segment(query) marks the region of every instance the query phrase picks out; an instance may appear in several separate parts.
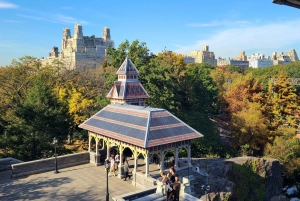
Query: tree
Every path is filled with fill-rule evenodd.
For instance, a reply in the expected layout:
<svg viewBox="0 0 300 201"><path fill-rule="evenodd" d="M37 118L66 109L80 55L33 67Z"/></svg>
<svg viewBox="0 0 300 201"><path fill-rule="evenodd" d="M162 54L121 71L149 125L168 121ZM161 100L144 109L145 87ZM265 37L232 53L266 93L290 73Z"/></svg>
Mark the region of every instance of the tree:
<svg viewBox="0 0 300 201"><path fill-rule="evenodd" d="M226 92L224 96L224 98L229 105L227 109L230 113L234 113L238 112L242 110L242 108L245 108L248 102L264 102L264 96L263 92L262 85L257 82L251 74L247 74L246 76L241 76L237 79L235 79L233 83L228 86L228 90Z"/></svg>
<svg viewBox="0 0 300 201"><path fill-rule="evenodd" d="M267 96L266 109L266 113L268 120L268 128L270 131L270 137L273 138L280 133L277 132L278 127L282 125L287 125L294 128L299 128L298 122L300 121L300 116L299 118L300 111L299 100L296 93L296 89L290 84L290 79L282 70L277 77L270 80L269 85Z"/></svg>
<svg viewBox="0 0 300 201"><path fill-rule="evenodd" d="M241 67L237 66L235 66L227 65L226 67L225 65L225 69L231 72L243 73L243 69Z"/></svg>
<svg viewBox="0 0 300 201"><path fill-rule="evenodd" d="M275 137L274 141L266 146L265 153L265 157L275 158L279 160L283 165L284 169L283 173L286 178L294 179L299 176L300 168L300 142L298 138L296 138L295 133L295 129L290 127L284 126L280 126L279 125L278 130L279 135Z"/></svg>
<svg viewBox="0 0 300 201"><path fill-rule="evenodd" d="M262 154L264 146L267 142L268 136L268 132L266 124L267 123L266 119L264 115L266 98L264 93L262 84L259 84L257 80L256 81L250 72L249 74L245 75L241 75L233 80L232 84L229 85L227 90L224 94L224 98L228 105L227 109L225 110L229 112L231 121L229 121L229 127L232 134L232 146L237 149L238 149L245 145L245 144L249 144L250 148L255 151L254 154Z"/></svg>
<svg viewBox="0 0 300 201"><path fill-rule="evenodd" d="M126 56L128 56L132 61L135 65L137 67L139 67L143 65L148 63L150 58L148 49L145 42L141 42L141 44L138 39L134 41L130 44L128 40L124 41L126 42L121 43L117 49L113 47L109 46L107 49L108 60L109 65L114 67L116 68L120 67L123 61L125 60Z"/></svg>
<svg viewBox="0 0 300 201"><path fill-rule="evenodd" d="M236 148L240 148L247 143L250 147L250 149L255 151L254 155L255 154L262 154L265 146L268 141L268 132L266 123L266 119L261 110L261 104L256 102L247 102L244 108L240 111L232 113L232 118L230 124L230 128L232 135L233 141L232 145Z"/></svg>
<svg viewBox="0 0 300 201"><path fill-rule="evenodd" d="M70 118L68 114L67 108L60 103L57 97L47 83L47 78L43 75L38 75L33 81L33 85L30 89L24 101L19 106L16 112L18 119L16 125L13 129L19 142L21 142L19 149L22 153L24 159L36 159L42 157L42 152L46 150L52 149L52 140L54 136L61 140L66 139L67 134L69 133L70 123Z"/></svg>
<svg viewBox="0 0 300 201"><path fill-rule="evenodd" d="M226 69L221 68L217 68L213 70L212 70L210 75L215 83L218 90L218 99L217 108L222 111L224 111L228 106L228 104L224 98L225 94L232 82L236 82L234 81L240 78L238 77L244 76L241 74L236 72L232 72L226 71Z"/></svg>
<svg viewBox="0 0 300 201"><path fill-rule="evenodd" d="M203 64L185 65L182 55L166 51L161 53L157 57L152 58L148 66L143 66L140 68L141 80L150 96L146 103L152 106L166 109L197 130L204 134L204 138L193 140L192 154L196 157L204 156L208 154L214 155L215 154L220 155L222 148L219 137L216 132L216 128L209 119L209 116L215 112L215 104L217 100L217 90L210 76L210 72L213 67L208 64Z"/></svg>

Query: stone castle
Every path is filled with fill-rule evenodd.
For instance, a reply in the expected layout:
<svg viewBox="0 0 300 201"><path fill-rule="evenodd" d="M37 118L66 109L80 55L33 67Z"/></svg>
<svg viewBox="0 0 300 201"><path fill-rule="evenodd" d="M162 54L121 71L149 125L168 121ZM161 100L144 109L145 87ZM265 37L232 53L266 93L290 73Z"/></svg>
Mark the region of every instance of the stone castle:
<svg viewBox="0 0 300 201"><path fill-rule="evenodd" d="M58 47L53 47L51 52L47 58L42 58L41 61L42 65L47 65L45 64L50 63L54 60L60 60L64 62L66 69L71 70L83 71L96 68L103 59L106 54L106 50L107 46L114 46L114 42L115 41L111 40L110 29L107 27L103 28L103 33L102 38L93 36L84 36L82 27L78 22L74 28L74 34L72 38L70 28L66 27L63 30L63 34L61 52L58 51Z"/></svg>

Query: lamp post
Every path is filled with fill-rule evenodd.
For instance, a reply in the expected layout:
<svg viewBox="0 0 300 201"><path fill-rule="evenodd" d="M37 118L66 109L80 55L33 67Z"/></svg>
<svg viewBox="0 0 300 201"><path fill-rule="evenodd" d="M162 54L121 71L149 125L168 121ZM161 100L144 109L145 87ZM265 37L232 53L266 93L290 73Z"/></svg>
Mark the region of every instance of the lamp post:
<svg viewBox="0 0 300 201"><path fill-rule="evenodd" d="M106 175L106 201L109 201L109 197L108 184L108 174L110 166L110 164L109 160L107 160L105 161Z"/></svg>
<svg viewBox="0 0 300 201"><path fill-rule="evenodd" d="M205 191L205 200L207 201L207 191L211 190L210 189L210 185L203 185L202 184L201 189Z"/></svg>
<svg viewBox="0 0 300 201"><path fill-rule="evenodd" d="M59 173L57 166L57 155L56 150L58 139L57 141L56 137L53 138L53 143L55 147L55 169L54 173L57 173L55 174Z"/></svg>

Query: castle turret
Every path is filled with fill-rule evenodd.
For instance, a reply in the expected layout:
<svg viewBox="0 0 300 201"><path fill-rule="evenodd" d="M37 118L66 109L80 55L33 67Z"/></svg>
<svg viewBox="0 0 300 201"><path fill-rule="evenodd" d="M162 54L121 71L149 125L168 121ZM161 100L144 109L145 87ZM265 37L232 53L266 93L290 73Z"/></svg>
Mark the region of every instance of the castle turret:
<svg viewBox="0 0 300 201"><path fill-rule="evenodd" d="M74 39L82 39L83 37L82 26L78 23L77 23L74 28Z"/></svg>
<svg viewBox="0 0 300 201"><path fill-rule="evenodd" d="M113 86L107 96L107 97L111 99L111 103L114 104L124 104L137 105L144 106L145 104L145 99L149 98L149 96L144 88L138 79L138 71L134 65L128 57L126 57L126 58L120 67L117 72L118 77L118 81L115 81Z"/></svg>
<svg viewBox="0 0 300 201"><path fill-rule="evenodd" d="M71 32L69 28L67 27L66 26L63 30L63 38L71 38Z"/></svg>
<svg viewBox="0 0 300 201"><path fill-rule="evenodd" d="M108 27L104 27L103 30L103 39L106 41L110 41L111 39L110 33L110 29Z"/></svg>

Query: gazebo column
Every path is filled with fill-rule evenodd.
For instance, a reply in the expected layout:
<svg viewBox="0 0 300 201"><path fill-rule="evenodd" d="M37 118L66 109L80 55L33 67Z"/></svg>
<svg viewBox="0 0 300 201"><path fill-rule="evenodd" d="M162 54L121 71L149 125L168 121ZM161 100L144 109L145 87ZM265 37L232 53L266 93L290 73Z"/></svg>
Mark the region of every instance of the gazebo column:
<svg viewBox="0 0 300 201"><path fill-rule="evenodd" d="M144 165L146 165L145 170L145 176L148 177L149 175L149 165L150 159L149 154L146 154L146 156L145 160L146 164Z"/></svg>
<svg viewBox="0 0 300 201"><path fill-rule="evenodd" d="M92 137L89 132L89 144L88 151L91 152L91 145Z"/></svg>
<svg viewBox="0 0 300 201"><path fill-rule="evenodd" d="M122 144L120 144L119 149L120 154L119 152L120 161L118 167L118 178L121 179L122 179L124 172L122 169L123 156L123 152L124 148Z"/></svg>
<svg viewBox="0 0 300 201"><path fill-rule="evenodd" d="M135 147L133 155L134 155L134 170L133 170L136 174L138 167L138 163L137 159L138 161L138 156L137 152L136 147Z"/></svg>
<svg viewBox="0 0 300 201"><path fill-rule="evenodd" d="M187 154L188 152L187 160L188 166L191 167L192 166L191 161L191 146L189 143L189 146L187 148Z"/></svg>
<svg viewBox="0 0 300 201"><path fill-rule="evenodd" d="M110 157L110 148L108 139L107 138L106 144L107 154L106 159L107 161Z"/></svg>
<svg viewBox="0 0 300 201"><path fill-rule="evenodd" d="M160 171L164 171L164 161L165 153L163 149L161 152L161 156L160 167Z"/></svg>
<svg viewBox="0 0 300 201"><path fill-rule="evenodd" d="M174 158L175 162L174 160L175 164L175 168L178 168L178 149L180 148L176 147L175 150L175 160Z"/></svg>
<svg viewBox="0 0 300 201"><path fill-rule="evenodd" d="M100 158L99 151L99 141L96 137L95 142L96 140L96 146L95 161L95 166L98 166L99 161L100 163L99 158Z"/></svg>

